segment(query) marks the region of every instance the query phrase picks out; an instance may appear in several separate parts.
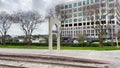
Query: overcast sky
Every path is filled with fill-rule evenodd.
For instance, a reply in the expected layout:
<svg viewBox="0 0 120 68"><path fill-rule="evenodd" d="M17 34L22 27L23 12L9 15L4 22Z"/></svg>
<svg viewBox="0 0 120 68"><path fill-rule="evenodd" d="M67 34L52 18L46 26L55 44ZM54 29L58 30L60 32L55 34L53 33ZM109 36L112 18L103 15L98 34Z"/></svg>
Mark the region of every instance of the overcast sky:
<svg viewBox="0 0 120 68"><path fill-rule="evenodd" d="M50 8L55 6L57 4L63 3L67 1L65 0L0 0L0 12L5 11L11 13L13 13L17 11L22 11L20 10L24 11L35 10L39 11L40 14L46 15L46 14L49 10ZM46 22L43 23L38 26L38 30L37 28L33 33L34 34L48 34L48 23ZM21 30L19 25L17 24L13 24L9 30L7 34L14 35L23 35L23 32Z"/></svg>

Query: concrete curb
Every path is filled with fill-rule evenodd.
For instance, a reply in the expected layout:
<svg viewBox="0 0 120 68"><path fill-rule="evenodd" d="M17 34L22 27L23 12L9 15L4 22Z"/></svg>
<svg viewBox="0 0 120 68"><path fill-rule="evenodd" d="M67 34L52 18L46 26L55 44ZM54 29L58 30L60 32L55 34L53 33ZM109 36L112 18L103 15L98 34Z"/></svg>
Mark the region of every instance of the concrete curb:
<svg viewBox="0 0 120 68"><path fill-rule="evenodd" d="M57 60L69 62L76 62L85 63L89 63L102 64L110 64L113 62L99 60L88 59L78 58L70 57L60 56L50 55L36 54L24 54L20 53L22 54L12 53L2 53L4 52L0 53L0 56L3 57L13 57L26 58L39 58L44 59Z"/></svg>

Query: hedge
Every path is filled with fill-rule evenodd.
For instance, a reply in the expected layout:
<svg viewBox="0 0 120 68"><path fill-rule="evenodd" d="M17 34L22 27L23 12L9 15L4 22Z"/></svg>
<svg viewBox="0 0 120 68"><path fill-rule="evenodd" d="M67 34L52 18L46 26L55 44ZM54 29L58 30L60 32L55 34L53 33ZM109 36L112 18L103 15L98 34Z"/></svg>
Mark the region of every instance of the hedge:
<svg viewBox="0 0 120 68"><path fill-rule="evenodd" d="M65 46L76 47L98 47L99 45L99 43L91 43L85 42L87 43L82 42L84 43L73 44L75 43L61 43L61 46ZM20 46L23 46L28 44L26 43L6 43L6 45ZM48 43L33 43L30 45L39 46L48 46ZM107 43L103 43L103 46L111 46L111 42ZM54 41L53 46L56 46L58 44L55 42ZM116 43L113 44L116 45ZM119 43L120 45L120 42Z"/></svg>

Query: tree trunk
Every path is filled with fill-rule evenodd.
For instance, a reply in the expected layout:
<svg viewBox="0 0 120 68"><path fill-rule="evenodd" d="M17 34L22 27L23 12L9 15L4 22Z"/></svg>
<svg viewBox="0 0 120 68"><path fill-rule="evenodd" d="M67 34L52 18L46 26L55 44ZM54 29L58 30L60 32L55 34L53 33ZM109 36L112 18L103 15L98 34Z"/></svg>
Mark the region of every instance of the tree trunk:
<svg viewBox="0 0 120 68"><path fill-rule="evenodd" d="M31 37L30 35L26 35L25 40L25 44L26 42L28 47L29 46L32 44Z"/></svg>
<svg viewBox="0 0 120 68"><path fill-rule="evenodd" d="M99 47L103 48L101 47L103 47L103 42L101 38L99 45Z"/></svg>
<svg viewBox="0 0 120 68"><path fill-rule="evenodd" d="M28 40L28 46L32 44L31 37L31 35L29 35Z"/></svg>
<svg viewBox="0 0 120 68"><path fill-rule="evenodd" d="M113 48L114 44L113 40L111 40L111 41L111 45Z"/></svg>
<svg viewBox="0 0 120 68"><path fill-rule="evenodd" d="M6 35L3 35L2 38L2 45L6 45Z"/></svg>
<svg viewBox="0 0 120 68"><path fill-rule="evenodd" d="M103 38L100 34L99 37L99 47L101 47L102 49L103 45Z"/></svg>

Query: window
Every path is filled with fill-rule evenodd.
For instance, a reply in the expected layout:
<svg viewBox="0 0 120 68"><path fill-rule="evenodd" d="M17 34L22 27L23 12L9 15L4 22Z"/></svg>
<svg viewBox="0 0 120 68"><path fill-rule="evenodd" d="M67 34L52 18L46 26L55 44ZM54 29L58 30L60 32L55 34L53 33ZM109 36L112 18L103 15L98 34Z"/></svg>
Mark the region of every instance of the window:
<svg viewBox="0 0 120 68"><path fill-rule="evenodd" d="M110 2L115 0L109 0L109 2Z"/></svg>
<svg viewBox="0 0 120 68"><path fill-rule="evenodd" d="M87 17L87 22L89 19L89 17Z"/></svg>
<svg viewBox="0 0 120 68"><path fill-rule="evenodd" d="M78 13L78 16L82 16L82 13Z"/></svg>
<svg viewBox="0 0 120 68"><path fill-rule="evenodd" d="M64 14L64 11L61 11L62 14Z"/></svg>
<svg viewBox="0 0 120 68"><path fill-rule="evenodd" d="M106 0L102 0L100 1L104 1Z"/></svg>
<svg viewBox="0 0 120 68"><path fill-rule="evenodd" d="M77 12L77 8L74 8L74 12Z"/></svg>
<svg viewBox="0 0 120 68"><path fill-rule="evenodd" d="M99 14L99 10L96 10L96 14Z"/></svg>
<svg viewBox="0 0 120 68"><path fill-rule="evenodd" d="M74 22L77 22L77 19L74 19Z"/></svg>
<svg viewBox="0 0 120 68"><path fill-rule="evenodd" d="M96 16L96 20L100 19L99 18L99 16Z"/></svg>
<svg viewBox="0 0 120 68"><path fill-rule="evenodd" d="M65 10L66 15L68 12L68 10Z"/></svg>
<svg viewBox="0 0 120 68"><path fill-rule="evenodd" d="M114 19L114 15L112 15L111 14L110 19Z"/></svg>
<svg viewBox="0 0 120 68"><path fill-rule="evenodd" d="M85 5L85 1L83 1L83 5Z"/></svg>
<svg viewBox="0 0 120 68"><path fill-rule="evenodd" d="M77 24L74 24L74 26L77 26Z"/></svg>
<svg viewBox="0 0 120 68"><path fill-rule="evenodd" d="M72 9L71 10L70 8L69 13L72 13Z"/></svg>
<svg viewBox="0 0 120 68"><path fill-rule="evenodd" d="M70 24L72 21L72 19L70 19L69 22Z"/></svg>
<svg viewBox="0 0 120 68"><path fill-rule="evenodd" d="M94 25L94 22L92 22L91 25Z"/></svg>
<svg viewBox="0 0 120 68"><path fill-rule="evenodd" d="M83 21L86 21L86 18L83 18Z"/></svg>
<svg viewBox="0 0 120 68"><path fill-rule="evenodd" d="M61 6L61 9L64 9L64 6Z"/></svg>
<svg viewBox="0 0 120 68"><path fill-rule="evenodd" d="M68 23L68 20L65 20L65 23Z"/></svg>
<svg viewBox="0 0 120 68"><path fill-rule="evenodd" d="M82 10L80 6L78 9L78 11L81 11Z"/></svg>
<svg viewBox="0 0 120 68"><path fill-rule="evenodd" d="M72 26L72 24L69 24L69 26Z"/></svg>
<svg viewBox="0 0 120 68"><path fill-rule="evenodd" d="M74 17L77 17L77 14L74 14Z"/></svg>
<svg viewBox="0 0 120 68"><path fill-rule="evenodd" d="M64 23L64 21L61 21L61 23Z"/></svg>
<svg viewBox="0 0 120 68"><path fill-rule="evenodd" d="M69 4L69 8L72 8L72 4Z"/></svg>
<svg viewBox="0 0 120 68"><path fill-rule="evenodd" d="M87 4L89 4L89 0L87 0Z"/></svg>
<svg viewBox="0 0 120 68"><path fill-rule="evenodd" d="M92 15L91 20L94 20L94 17Z"/></svg>
<svg viewBox="0 0 120 68"><path fill-rule="evenodd" d="M78 6L81 6L83 4L80 2L78 2Z"/></svg>
<svg viewBox="0 0 120 68"><path fill-rule="evenodd" d="M63 27L64 27L64 25L60 25Z"/></svg>
<svg viewBox="0 0 120 68"><path fill-rule="evenodd" d="M74 7L77 7L77 3L74 3Z"/></svg>
<svg viewBox="0 0 120 68"><path fill-rule="evenodd" d="M72 14L69 14L69 17L72 18Z"/></svg>
<svg viewBox="0 0 120 68"><path fill-rule="evenodd" d="M66 24L65 27L68 27L68 24Z"/></svg>
<svg viewBox="0 0 120 68"><path fill-rule="evenodd" d="M65 9L69 8L68 7L68 5L65 5Z"/></svg>
<svg viewBox="0 0 120 68"><path fill-rule="evenodd" d="M95 1L91 0L91 4L92 3Z"/></svg>
<svg viewBox="0 0 120 68"><path fill-rule="evenodd" d="M83 25L86 25L86 23L83 23Z"/></svg>
<svg viewBox="0 0 120 68"><path fill-rule="evenodd" d="M102 19L106 19L106 15L102 15L101 17Z"/></svg>
<svg viewBox="0 0 120 68"><path fill-rule="evenodd" d="M104 13L107 11L104 9L102 9L101 12Z"/></svg>
<svg viewBox="0 0 120 68"><path fill-rule="evenodd" d="M79 18L78 21L81 22L82 20L82 18Z"/></svg>
<svg viewBox="0 0 120 68"><path fill-rule="evenodd" d="M114 3L110 3L112 4L109 4L109 7L114 7Z"/></svg>
<svg viewBox="0 0 120 68"><path fill-rule="evenodd" d="M102 6L100 7L106 7L106 4L104 3L100 5Z"/></svg>
<svg viewBox="0 0 120 68"><path fill-rule="evenodd" d="M87 25L90 25L89 21L88 23L87 21Z"/></svg>
<svg viewBox="0 0 120 68"><path fill-rule="evenodd" d="M102 24L106 24L106 21L102 21Z"/></svg>
<svg viewBox="0 0 120 68"><path fill-rule="evenodd" d="M82 23L79 23L79 26L82 26Z"/></svg>
<svg viewBox="0 0 120 68"><path fill-rule="evenodd" d="M99 2L99 0L95 0L95 2Z"/></svg>

